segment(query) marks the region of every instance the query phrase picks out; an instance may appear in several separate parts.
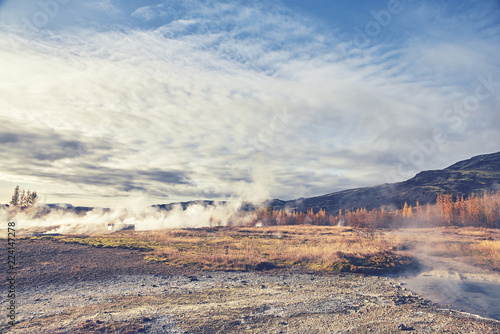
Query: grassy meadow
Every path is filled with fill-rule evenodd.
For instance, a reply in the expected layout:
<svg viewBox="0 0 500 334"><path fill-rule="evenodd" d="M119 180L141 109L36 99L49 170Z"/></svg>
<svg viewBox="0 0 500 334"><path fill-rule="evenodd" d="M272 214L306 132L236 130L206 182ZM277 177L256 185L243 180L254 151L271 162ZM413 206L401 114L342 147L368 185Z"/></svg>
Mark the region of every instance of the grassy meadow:
<svg viewBox="0 0 500 334"><path fill-rule="evenodd" d="M57 242L79 243L96 247L116 247L143 250L145 261L165 263L167 265L203 270L264 270L278 268L312 270L318 272L352 272L372 274L398 271L415 265L411 258L396 250L404 248L401 240L392 236L386 236L380 233L370 233L346 227L301 226L239 227L228 227L147 231L123 231L105 235L81 236L52 236L30 237L32 239L50 239Z"/></svg>
<svg viewBox="0 0 500 334"><path fill-rule="evenodd" d="M460 257L474 264L500 271L500 233L497 229L448 227L392 230L366 230L343 227L298 225L292 226L236 227L226 227L187 229L176 229L149 231L123 231L99 235L70 235L25 237L31 239L49 239L56 242L76 243L98 247L135 249L143 252L145 261L163 263L170 266L201 270L258 271L279 268L305 270L321 273L350 272L369 274L383 274L417 269L417 263L411 256L412 251L424 249L427 255L447 257Z"/></svg>

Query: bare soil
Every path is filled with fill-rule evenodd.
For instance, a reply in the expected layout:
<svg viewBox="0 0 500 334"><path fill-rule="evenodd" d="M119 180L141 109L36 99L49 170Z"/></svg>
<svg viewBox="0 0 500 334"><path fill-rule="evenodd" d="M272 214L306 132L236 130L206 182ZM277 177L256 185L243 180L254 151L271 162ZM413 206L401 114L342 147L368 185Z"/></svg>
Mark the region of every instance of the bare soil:
<svg viewBox="0 0 500 334"><path fill-rule="evenodd" d="M0 329L2 333L281 333L396 333L400 332L423 333L500 333L500 323L444 308L411 292L392 278L356 274L318 275L310 272L279 269L257 272L203 272L170 267L160 263L145 263L141 251L115 248L96 248L82 245L58 243L47 240L19 240L16 247L19 270L16 280L17 298L17 324L9 327L5 316L6 302L2 300ZM6 268L6 259L2 258L1 269Z"/></svg>

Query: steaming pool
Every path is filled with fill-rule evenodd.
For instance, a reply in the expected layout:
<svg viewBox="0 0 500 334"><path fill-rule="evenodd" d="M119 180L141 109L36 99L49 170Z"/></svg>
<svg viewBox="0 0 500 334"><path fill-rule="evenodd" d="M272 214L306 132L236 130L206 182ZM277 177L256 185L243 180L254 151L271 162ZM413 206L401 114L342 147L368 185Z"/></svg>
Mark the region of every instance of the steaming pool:
<svg viewBox="0 0 500 334"><path fill-rule="evenodd" d="M407 289L419 294L425 298L442 305L446 305L451 309L460 311L500 321L500 283L496 282L465 279L459 274L455 272L438 272L434 271L421 274L417 276L399 279L400 281Z"/></svg>

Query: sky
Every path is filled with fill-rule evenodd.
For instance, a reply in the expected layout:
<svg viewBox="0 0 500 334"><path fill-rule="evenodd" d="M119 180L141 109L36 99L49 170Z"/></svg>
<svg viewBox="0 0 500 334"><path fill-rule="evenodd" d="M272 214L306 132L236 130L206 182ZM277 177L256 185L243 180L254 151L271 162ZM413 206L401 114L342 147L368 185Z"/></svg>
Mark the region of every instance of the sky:
<svg viewBox="0 0 500 334"><path fill-rule="evenodd" d="M346 189L406 180L423 170L440 169L472 156L500 151L500 2L496 0L466 1L387 0L379 1L283 0L279 1L113 0L0 0L0 203L8 203L15 186L37 191L42 202L100 206L139 197L152 204L202 199L224 200L239 199L254 201L270 198L291 199L321 195Z"/></svg>

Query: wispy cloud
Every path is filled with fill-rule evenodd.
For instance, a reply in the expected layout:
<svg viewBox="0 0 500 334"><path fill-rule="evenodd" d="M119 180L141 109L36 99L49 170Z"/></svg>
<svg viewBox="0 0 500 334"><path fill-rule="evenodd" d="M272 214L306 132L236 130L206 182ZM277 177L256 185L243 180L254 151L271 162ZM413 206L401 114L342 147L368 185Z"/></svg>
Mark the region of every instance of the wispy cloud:
<svg viewBox="0 0 500 334"><path fill-rule="evenodd" d="M396 174L403 158L436 130L450 127L443 115L446 110L473 93L479 76L493 75L495 81L500 81L500 65L495 57L498 53L498 6L477 3L459 10L458 16L449 5L422 2L403 12L366 48L357 48L353 41L353 26L346 25L327 31L311 18L282 4L198 1L162 2L145 7L138 2L93 1L83 5L68 2L67 11L82 10L79 22L66 23L62 6L57 21L68 26L67 30L52 29L48 24L39 34L27 33L10 24L0 28L0 69L4 78L0 84L0 116L4 122L0 132L3 149L0 169L2 177L13 182L20 177L28 177L33 184L39 180L55 194L66 187L94 196L119 195L140 192L159 201L201 197L250 196L254 194L292 198L384 182L386 172ZM498 92L482 102L480 110L467 118L469 128L442 142L434 155L429 155L419 168L437 168L474 154L498 150ZM89 27L82 24L89 13L100 12ZM3 18L13 6L9 1L0 14ZM447 30L441 34L438 29L443 21ZM464 21L470 23L464 33Z"/></svg>

